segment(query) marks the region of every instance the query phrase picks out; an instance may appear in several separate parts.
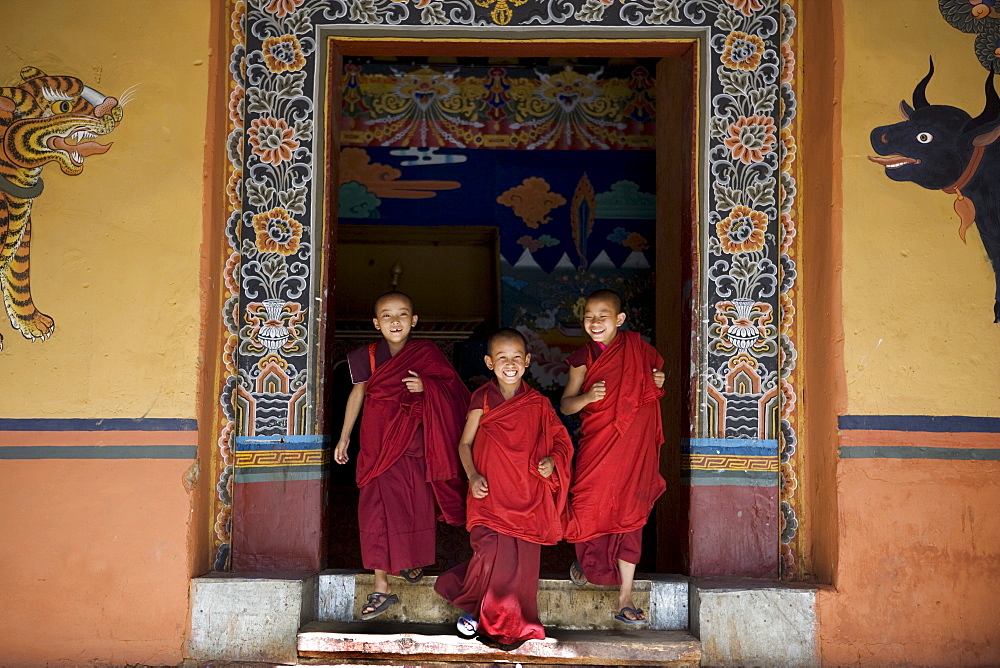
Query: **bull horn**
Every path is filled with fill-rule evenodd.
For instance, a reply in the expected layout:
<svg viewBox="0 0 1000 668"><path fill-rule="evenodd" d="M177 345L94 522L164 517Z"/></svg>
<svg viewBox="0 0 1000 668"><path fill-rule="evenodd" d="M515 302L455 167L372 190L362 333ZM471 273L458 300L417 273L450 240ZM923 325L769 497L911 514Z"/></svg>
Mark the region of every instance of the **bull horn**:
<svg viewBox="0 0 1000 668"><path fill-rule="evenodd" d="M994 71L991 66L985 85L985 93L986 101L984 109L980 115L968 121L964 129L965 131L972 130L990 124L1000 118L1000 97L997 93L994 86Z"/></svg>
<svg viewBox="0 0 1000 668"><path fill-rule="evenodd" d="M926 96L926 88L934 72L933 58L929 57L930 64L928 74L916 85L913 95L913 108L919 108L929 106Z"/></svg>
<svg viewBox="0 0 1000 668"><path fill-rule="evenodd" d="M913 114L914 110L904 99L900 101L899 109L900 113L905 120L909 120Z"/></svg>

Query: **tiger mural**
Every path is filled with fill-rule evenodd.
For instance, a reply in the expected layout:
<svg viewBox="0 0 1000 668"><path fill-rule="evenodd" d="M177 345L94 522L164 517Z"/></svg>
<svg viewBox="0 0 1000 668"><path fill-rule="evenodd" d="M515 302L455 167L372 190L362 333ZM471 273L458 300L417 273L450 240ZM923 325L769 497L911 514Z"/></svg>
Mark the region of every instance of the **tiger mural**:
<svg viewBox="0 0 1000 668"><path fill-rule="evenodd" d="M63 173L73 176L81 173L87 156L106 153L112 145L88 141L112 132L122 120L124 101L103 95L73 76L48 76L36 67L24 67L20 73L22 81L18 86L0 87L0 285L7 314L13 327L30 340L44 340L53 333L56 324L52 318L36 309L31 295L29 276L32 202L43 191L42 170L46 163L57 162Z"/></svg>

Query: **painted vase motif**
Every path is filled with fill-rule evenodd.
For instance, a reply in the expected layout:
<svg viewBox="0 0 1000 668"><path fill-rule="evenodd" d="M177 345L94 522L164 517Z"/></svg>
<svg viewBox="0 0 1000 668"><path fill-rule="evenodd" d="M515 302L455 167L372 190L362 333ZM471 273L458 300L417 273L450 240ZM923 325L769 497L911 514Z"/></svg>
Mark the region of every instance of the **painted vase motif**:
<svg viewBox="0 0 1000 668"><path fill-rule="evenodd" d="M754 299L738 298L731 301L736 312L736 316L726 333L726 338L741 352L747 352L760 337L760 332L751 319L751 313L756 303Z"/></svg>
<svg viewBox="0 0 1000 668"><path fill-rule="evenodd" d="M287 343L290 337L289 328L283 323L282 311L286 302L281 299L267 299L262 302L266 315L266 319L257 332L257 338L269 353L276 353Z"/></svg>

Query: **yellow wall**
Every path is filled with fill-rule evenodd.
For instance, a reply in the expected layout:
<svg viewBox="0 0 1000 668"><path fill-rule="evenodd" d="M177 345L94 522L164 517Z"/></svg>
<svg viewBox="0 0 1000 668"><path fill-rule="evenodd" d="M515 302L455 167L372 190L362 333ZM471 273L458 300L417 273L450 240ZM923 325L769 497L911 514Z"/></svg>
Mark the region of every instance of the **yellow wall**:
<svg viewBox="0 0 1000 668"><path fill-rule="evenodd" d="M0 354L0 386L6 388L0 417L196 417L197 360L201 327L200 248L202 237L203 175L210 5L202 0L173 0L159 3L116 0L100 4L100 11L81 11L79 4L60 0L3 3L0 14L3 37L0 82L16 83L22 66L33 65L52 75L74 75L104 94L119 97L128 86L140 84L134 101L125 107L123 122L110 136L115 145L105 154L86 157L83 173L70 178L51 162L42 173L46 189L34 203L31 269L35 305L56 320L56 331L47 342L29 342L0 318L4 347Z"/></svg>
<svg viewBox="0 0 1000 668"><path fill-rule="evenodd" d="M845 346L849 414L998 415L997 398L1000 394L1000 327L993 324L994 276L976 229L969 229L967 246L959 238L953 196L888 179L883 168L866 159L874 153L868 140L872 128L900 121L899 100L910 100L914 86L927 72L929 54L934 56L936 72L927 92L929 102L960 107L977 116L984 106L983 85L986 73L974 55L974 35L961 33L943 20L936 0L844 0L843 162L844 316Z"/></svg>
<svg viewBox="0 0 1000 668"><path fill-rule="evenodd" d="M28 342L0 316L4 346L0 354L0 418L169 418L190 421L201 416L202 331L216 332L219 318L202 264L207 198L221 197L221 187L206 193L206 140L216 152L226 144L209 121L224 102L209 109L208 94L226 65L211 60L212 28L223 3L194 0L146 1L110 0L91 7L67 0L10 0L0 3L0 85L17 84L21 67L33 65L52 75L72 75L104 94L120 98L129 85L140 85L118 128L100 143L115 142L107 154L86 156L82 174L71 178L49 163L42 173L46 188L34 203L31 246L32 291L37 306L56 320L56 333L46 342ZM198 432L62 431L0 433L0 446L50 448L46 456L5 457L0 463L0 565L0 601L5 621L0 627L0 666L178 664L183 660L190 577L206 571L209 425L202 419L201 461L183 456L156 458L50 457L53 448L68 446L99 447L195 446ZM222 221L208 235L221 239ZM209 349L209 372L216 360Z"/></svg>

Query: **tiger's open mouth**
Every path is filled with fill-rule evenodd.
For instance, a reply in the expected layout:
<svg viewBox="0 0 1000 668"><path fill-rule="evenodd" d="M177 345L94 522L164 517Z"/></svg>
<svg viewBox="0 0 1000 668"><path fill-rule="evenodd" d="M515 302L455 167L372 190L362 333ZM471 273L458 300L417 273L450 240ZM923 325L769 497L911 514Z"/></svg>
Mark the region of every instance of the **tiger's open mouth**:
<svg viewBox="0 0 1000 668"><path fill-rule="evenodd" d="M67 153L72 161L77 165L82 164L85 157L94 154L102 154L110 150L111 144L104 145L94 142L85 140L98 137L98 135L86 130L77 130L64 137L57 136L49 139L47 143L49 148Z"/></svg>
<svg viewBox="0 0 1000 668"><path fill-rule="evenodd" d="M901 154L891 154L884 156L868 156L869 160L878 164L882 165L887 169L896 169L909 164L920 164L921 160L908 157Z"/></svg>

